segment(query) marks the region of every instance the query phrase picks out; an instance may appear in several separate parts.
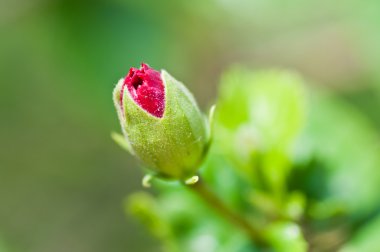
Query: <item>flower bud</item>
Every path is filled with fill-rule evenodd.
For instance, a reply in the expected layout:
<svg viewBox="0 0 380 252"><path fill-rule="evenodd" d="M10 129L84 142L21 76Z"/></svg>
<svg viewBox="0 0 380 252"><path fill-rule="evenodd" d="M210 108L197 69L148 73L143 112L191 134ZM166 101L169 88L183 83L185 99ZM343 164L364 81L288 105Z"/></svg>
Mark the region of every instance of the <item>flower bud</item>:
<svg viewBox="0 0 380 252"><path fill-rule="evenodd" d="M142 64L140 69L131 68L127 76L119 81L114 90L113 97L125 139L129 145L130 152L135 155L150 169L162 177L176 179L185 179L193 175L199 167L207 149L209 139L208 126L205 118L199 109L191 93L179 82L163 70L159 72L151 68L147 64Z"/></svg>

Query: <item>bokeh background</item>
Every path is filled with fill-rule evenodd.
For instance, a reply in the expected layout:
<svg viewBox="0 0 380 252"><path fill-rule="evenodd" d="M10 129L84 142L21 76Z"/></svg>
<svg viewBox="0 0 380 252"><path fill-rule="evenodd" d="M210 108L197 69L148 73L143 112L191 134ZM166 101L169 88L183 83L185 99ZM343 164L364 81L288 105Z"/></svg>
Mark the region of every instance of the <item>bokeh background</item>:
<svg viewBox="0 0 380 252"><path fill-rule="evenodd" d="M158 1L96 0L0 0L0 252L51 252L155 251L156 243L136 221L125 215L122 204L126 195L141 188L140 183L143 174L136 161L112 142L109 132L120 129L110 96L117 80L125 75L131 66L137 66L143 61L158 69L165 68L188 86L204 109L215 101L220 74L232 64L242 64L253 69L286 68L299 71L311 85L324 87L331 90L354 106L380 130L380 2L376 0L339 0L335 1L319 0L308 1L296 0L162 0Z"/></svg>

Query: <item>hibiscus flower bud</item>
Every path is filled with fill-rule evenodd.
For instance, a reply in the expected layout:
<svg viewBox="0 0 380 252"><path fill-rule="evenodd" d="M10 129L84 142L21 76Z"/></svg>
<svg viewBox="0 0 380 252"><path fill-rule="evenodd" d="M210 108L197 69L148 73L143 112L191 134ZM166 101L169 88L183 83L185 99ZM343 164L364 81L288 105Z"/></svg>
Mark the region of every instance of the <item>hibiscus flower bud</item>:
<svg viewBox="0 0 380 252"><path fill-rule="evenodd" d="M142 63L141 69L131 68L127 76L119 81L114 90L113 97L126 143L130 152L136 156L150 169L161 177L184 180L195 174L206 152L209 140L209 127L207 121L199 109L192 95L183 84L176 80L165 71L157 71Z"/></svg>

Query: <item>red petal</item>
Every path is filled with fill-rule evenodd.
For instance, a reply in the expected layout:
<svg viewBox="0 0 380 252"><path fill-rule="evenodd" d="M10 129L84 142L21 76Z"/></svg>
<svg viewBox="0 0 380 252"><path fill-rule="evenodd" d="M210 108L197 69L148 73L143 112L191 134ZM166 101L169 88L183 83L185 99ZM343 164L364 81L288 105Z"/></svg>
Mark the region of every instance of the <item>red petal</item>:
<svg viewBox="0 0 380 252"><path fill-rule="evenodd" d="M123 95L126 86L131 96L136 103L143 109L148 112L152 115L159 118L163 117L164 112L165 108L165 91L163 82L161 76L160 72L157 71L150 67L146 64L142 63L140 69L130 68L128 75L125 77L124 84L121 90L121 94L120 101L122 105Z"/></svg>

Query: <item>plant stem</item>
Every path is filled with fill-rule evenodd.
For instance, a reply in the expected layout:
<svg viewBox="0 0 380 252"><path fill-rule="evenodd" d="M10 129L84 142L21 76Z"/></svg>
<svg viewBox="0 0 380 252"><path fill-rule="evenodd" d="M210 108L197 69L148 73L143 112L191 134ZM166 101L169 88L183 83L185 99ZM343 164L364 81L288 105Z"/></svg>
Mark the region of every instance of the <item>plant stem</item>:
<svg viewBox="0 0 380 252"><path fill-rule="evenodd" d="M261 236L259 231L252 226L243 218L237 213L236 213L229 208L211 191L207 187L201 178L197 183L190 185L185 185L190 188L208 204L221 215L227 219L233 224L243 230L250 238L253 241L258 245L263 245L266 243L262 236Z"/></svg>

